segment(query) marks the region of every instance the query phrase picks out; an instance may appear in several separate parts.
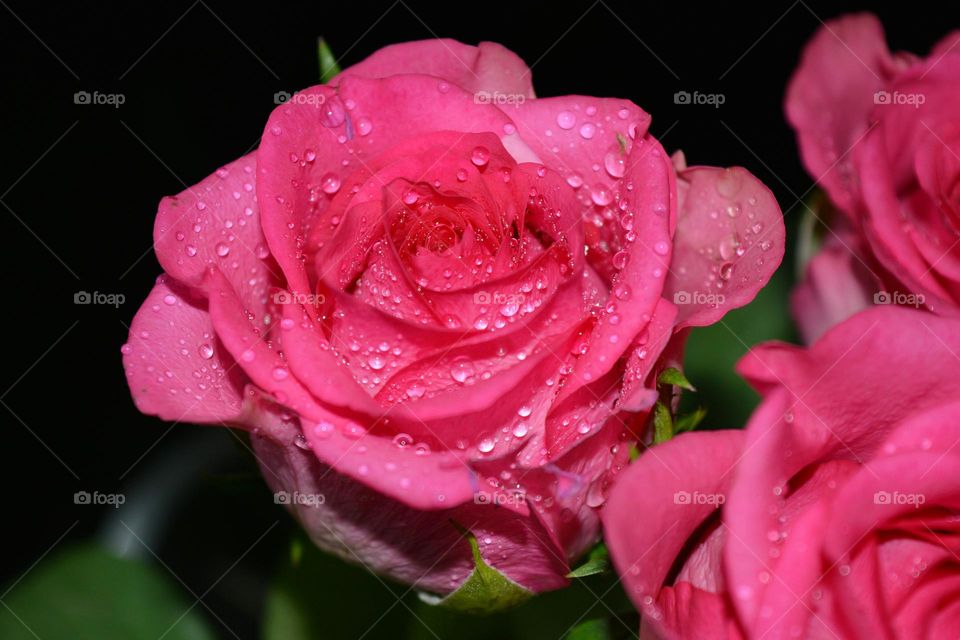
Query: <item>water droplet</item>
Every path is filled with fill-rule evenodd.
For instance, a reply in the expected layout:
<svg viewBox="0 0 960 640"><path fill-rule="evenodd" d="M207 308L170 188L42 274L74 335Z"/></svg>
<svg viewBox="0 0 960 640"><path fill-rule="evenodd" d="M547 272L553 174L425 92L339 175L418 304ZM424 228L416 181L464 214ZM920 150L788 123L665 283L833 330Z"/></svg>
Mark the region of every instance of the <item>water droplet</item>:
<svg viewBox="0 0 960 640"><path fill-rule="evenodd" d="M476 146L471 153L471 160L473 164L479 167L485 166L489 162L490 154L489 150L485 147L481 146Z"/></svg>
<svg viewBox="0 0 960 640"><path fill-rule="evenodd" d="M561 111L557 116L556 120L557 124L561 129L567 130L572 129L576 122L576 117L571 111Z"/></svg>
<svg viewBox="0 0 960 640"><path fill-rule="evenodd" d="M431 450L430 446L426 443L417 443L414 448L415 454L421 456L426 456L431 454Z"/></svg>
<svg viewBox="0 0 960 640"><path fill-rule="evenodd" d="M320 118L320 122L324 127L331 128L340 126L345 121L345 111L343 103L339 97L334 96L325 100L322 106L322 112Z"/></svg>
<svg viewBox="0 0 960 640"><path fill-rule="evenodd" d="M464 357L452 363L450 374L452 378L457 382L462 384L464 383L475 374L475 368L472 362Z"/></svg>
<svg viewBox="0 0 960 640"><path fill-rule="evenodd" d="M715 187L718 193L725 198L732 198L738 193L741 187L742 181L741 175L737 172L731 169L726 169L721 177L717 181Z"/></svg>
<svg viewBox="0 0 960 640"><path fill-rule="evenodd" d="M424 386L417 384L412 384L407 388L406 393L407 396L412 399L416 399L422 397L425 393L426 390Z"/></svg>
<svg viewBox="0 0 960 640"><path fill-rule="evenodd" d="M207 343L204 343L199 346L198 351L200 356L204 359L211 359L214 354L214 347Z"/></svg>
<svg viewBox="0 0 960 640"><path fill-rule="evenodd" d="M490 453L495 447L495 442L491 437L486 437L479 442L478 446L478 450L482 453Z"/></svg>
<svg viewBox="0 0 960 640"><path fill-rule="evenodd" d="M222 242L216 244L215 248L216 254L220 257L226 257L230 252L230 247L226 244Z"/></svg>
<svg viewBox="0 0 960 640"><path fill-rule="evenodd" d="M625 156L616 148L608 151L604 157L604 165L607 172L614 178L622 178L625 172Z"/></svg>
<svg viewBox="0 0 960 640"><path fill-rule="evenodd" d="M334 194L341 188L341 182L339 176L331 172L324 175L321 181L322 189L326 194Z"/></svg>
<svg viewBox="0 0 960 640"><path fill-rule="evenodd" d="M360 136L365 136L369 134L372 130L373 126L371 121L367 118L361 118L357 120L356 127L357 131Z"/></svg>
<svg viewBox="0 0 960 640"><path fill-rule="evenodd" d="M603 206L609 205L612 201L613 198L611 192L603 186L596 186L591 189L591 199L596 205Z"/></svg>
<svg viewBox="0 0 960 640"><path fill-rule="evenodd" d="M596 132L596 128L594 124L590 123L584 123L579 130L580 135L585 139L592 139Z"/></svg>
<svg viewBox="0 0 960 640"><path fill-rule="evenodd" d="M399 433L393 438L393 442L397 447L404 448L413 444L413 437L405 433Z"/></svg>
<svg viewBox="0 0 960 640"><path fill-rule="evenodd" d="M272 376L275 380L280 381L284 380L288 377L289 373L285 368L281 367L275 367L272 372Z"/></svg>
<svg viewBox="0 0 960 640"><path fill-rule="evenodd" d="M621 270L625 268L630 261L631 255L628 251L619 251L614 255L612 260L614 267Z"/></svg>

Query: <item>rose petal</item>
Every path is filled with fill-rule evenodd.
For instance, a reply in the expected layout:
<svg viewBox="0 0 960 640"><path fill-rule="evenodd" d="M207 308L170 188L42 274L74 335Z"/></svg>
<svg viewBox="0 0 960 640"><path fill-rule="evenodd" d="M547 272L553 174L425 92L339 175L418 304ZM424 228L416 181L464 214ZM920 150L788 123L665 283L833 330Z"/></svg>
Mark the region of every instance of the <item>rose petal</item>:
<svg viewBox="0 0 960 640"><path fill-rule="evenodd" d="M728 310L747 305L769 280L780 263L785 249L785 231L779 206L770 190L743 168L736 167L725 169L706 167L692 167L679 176L686 184L678 215L670 273L665 296L679 306L679 326L704 326L717 322Z"/></svg>
<svg viewBox="0 0 960 640"><path fill-rule="evenodd" d="M274 491L302 497L297 501L291 499L287 505L317 545L350 561L425 591L444 595L456 589L473 571L473 560L468 543L452 522L471 531L480 544L480 552L487 563L527 588L536 591L555 589L564 585L565 564L557 558L557 550L543 543L550 539L536 519L488 504L469 503L460 507L440 510L421 510L384 495L376 490L331 468L297 445L298 430L294 422L284 422L276 412L261 403L257 421L261 428L251 441L265 479ZM402 474L401 469L394 469L391 473Z"/></svg>
<svg viewBox="0 0 960 640"><path fill-rule="evenodd" d="M858 189L851 167L851 152L867 129L869 112L874 108L874 92L883 88L896 64L887 47L881 23L874 15L865 13L845 16L831 21L821 28L805 48L801 61L791 80L786 93L785 110L788 119L797 132L801 155L808 172L827 192L834 203L848 215L853 215Z"/></svg>
<svg viewBox="0 0 960 640"><path fill-rule="evenodd" d="M807 344L813 343L830 327L869 307L873 301L873 294L880 287L869 270L853 252L852 247L856 246L856 239L849 235L841 236L843 242L832 235L808 264L804 280L791 294L791 311Z"/></svg>
<svg viewBox="0 0 960 640"><path fill-rule="evenodd" d="M472 473L455 455L444 452L435 452L429 455L418 455L395 445L390 438L367 433L376 424L361 424L349 418L333 414L321 406L289 371L287 364L245 317L239 300L222 274L215 270L207 273L205 284L210 296L210 314L217 332L223 343L258 387L266 391L279 403L296 412L304 423L306 440L319 458L339 471L410 506L425 509L451 507L469 500L474 492L475 481ZM396 474L370 473L371 465L395 464Z"/></svg>
<svg viewBox="0 0 960 640"><path fill-rule="evenodd" d="M960 352L960 335L951 322L922 312L893 307L881 307L862 312L831 329L807 351L773 346L754 348L737 367L766 397L747 427L747 441L735 484L726 507L726 521L732 533L725 554L732 591L743 590L736 603L743 620L756 621L760 604L756 586L757 576L765 570L768 551L777 545L766 535L782 526L778 519L789 505L783 502L790 489L783 484L811 462L827 459L866 460L873 456L892 428L912 413L956 399L960 377L960 361L951 354ZM884 367L876 365L878 352L895 365Z"/></svg>
<svg viewBox="0 0 960 640"><path fill-rule="evenodd" d="M141 412L174 422L216 423L233 422L242 417L244 375L218 341L204 301L188 288L162 275L132 321L128 341L123 350L123 362L133 399Z"/></svg>
<svg viewBox="0 0 960 640"><path fill-rule="evenodd" d="M690 538L709 516L716 513L733 475L732 471L742 451L743 435L740 431L717 431L682 434L663 444L650 448L620 476L602 513L606 540L615 566L622 577L628 594L648 622L661 630L665 637L676 637L676 632L656 618L657 602L671 568ZM710 620L713 626L724 625L723 619ZM719 615L723 608L710 606L709 610Z"/></svg>
<svg viewBox="0 0 960 640"><path fill-rule="evenodd" d="M207 268L213 265L221 268L250 311L256 315L262 314L268 288L280 280L280 271L269 256L261 228L255 188L257 155L255 151L221 168L213 174L176 196L166 197L161 201L154 227L155 252L165 271L181 282L199 286Z"/></svg>
<svg viewBox="0 0 960 640"><path fill-rule="evenodd" d="M477 94L477 101L495 102L498 96L510 97L514 103L518 97L533 98L532 78L528 67L515 53L496 43L482 42L477 46L466 45L455 40L438 38L390 45L380 49L362 61L349 67L331 81L334 85L346 77L359 76L370 78L381 78L401 74L422 74L441 78L470 92Z"/></svg>

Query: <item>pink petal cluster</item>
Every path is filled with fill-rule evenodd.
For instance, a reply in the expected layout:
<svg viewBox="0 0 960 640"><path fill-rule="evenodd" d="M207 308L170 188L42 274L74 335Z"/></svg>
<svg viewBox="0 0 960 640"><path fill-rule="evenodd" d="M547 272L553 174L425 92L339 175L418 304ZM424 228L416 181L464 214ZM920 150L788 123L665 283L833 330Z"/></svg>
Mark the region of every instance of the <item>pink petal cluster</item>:
<svg viewBox="0 0 960 640"><path fill-rule="evenodd" d="M746 304L767 281L783 255L784 235L779 209L770 191L745 170L684 166L681 155L671 159L649 132L650 116L628 100L579 96L535 98L528 69L516 55L497 44L465 45L448 39L389 46L325 84L300 91L271 114L258 149L159 205L155 229L156 254L165 272L134 319L123 359L132 395L141 411L169 420L248 428L265 478L318 545L378 572L439 595L454 591L473 570L473 558L459 526L476 535L485 562L534 592L564 586L571 561L598 538L599 509L655 398L655 372L681 350L684 328L716 322L728 309Z"/></svg>
<svg viewBox="0 0 960 640"><path fill-rule="evenodd" d="M605 537L628 592L642 614L641 637L669 639L790 638L874 639L879 638L955 639L960 629L960 333L954 321L917 310L883 307L862 312L832 328L808 350L777 343L756 348L740 362L739 370L764 397L745 430L688 433L648 450L621 475L604 510Z"/></svg>
<svg viewBox="0 0 960 640"><path fill-rule="evenodd" d="M794 293L793 310L806 338L811 341L827 327L872 303L908 305L952 317L960 315L960 122L960 32L952 33L936 44L927 56L889 52L879 20L871 14L855 14L831 21L820 29L806 48L786 94L786 116L795 129L805 167L841 213L839 220L827 222L833 229L822 252L809 264L806 282Z"/></svg>

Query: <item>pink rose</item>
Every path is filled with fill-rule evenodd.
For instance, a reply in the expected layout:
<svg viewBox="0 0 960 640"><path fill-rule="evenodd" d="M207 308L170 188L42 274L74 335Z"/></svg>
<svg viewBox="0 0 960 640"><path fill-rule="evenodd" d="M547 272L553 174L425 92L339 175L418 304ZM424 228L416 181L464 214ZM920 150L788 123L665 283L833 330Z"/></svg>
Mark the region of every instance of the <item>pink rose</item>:
<svg viewBox="0 0 960 640"><path fill-rule="evenodd" d="M466 580L475 563L458 526L476 535L484 561L529 590L563 587L571 561L598 538L598 508L656 394L654 378L661 353L678 353L684 328L706 324L752 299L780 262L784 241L779 209L770 192L744 169L677 168L648 130L651 117L627 100L576 96L535 99L528 69L517 56L495 43L468 46L447 39L389 46L324 85L303 90L271 113L259 150L227 165L193 187L161 202L155 229L156 252L165 273L134 320L123 358L134 399L141 411L166 419L248 428L265 477L319 546L423 590L447 595Z"/></svg>
<svg viewBox="0 0 960 640"><path fill-rule="evenodd" d="M960 561L956 558L960 533L960 336L955 321L908 309L888 307L861 312L830 330L809 349L772 343L753 350L738 367L764 398L745 430L688 433L649 450L620 476L602 515L609 548L628 591L643 616L643 638L956 638L960 625Z"/></svg>
<svg viewBox="0 0 960 640"><path fill-rule="evenodd" d="M862 276L850 273L851 268L869 273L869 293L878 303L925 307L941 315L960 315L960 74L960 32L954 32L937 44L926 58L906 53L893 54L887 49L881 24L872 14L855 14L829 22L808 44L786 95L786 115L796 131L805 166L850 224L852 236L843 240L843 250L853 254L853 260L822 255L813 259L808 276L811 281L829 274L842 282L863 281ZM793 305L808 338L816 337L813 328L838 320L836 305L810 306L818 285L807 282Z"/></svg>

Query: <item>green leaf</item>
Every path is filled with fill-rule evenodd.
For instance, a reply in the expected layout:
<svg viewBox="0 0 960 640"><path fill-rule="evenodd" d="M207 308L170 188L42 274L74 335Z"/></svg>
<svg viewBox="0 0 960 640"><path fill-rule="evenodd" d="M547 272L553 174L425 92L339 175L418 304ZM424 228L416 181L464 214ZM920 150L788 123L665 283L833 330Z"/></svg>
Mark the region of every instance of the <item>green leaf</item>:
<svg viewBox="0 0 960 640"><path fill-rule="evenodd" d="M707 413L706 409L699 407L692 412L679 417L676 421L675 426L676 433L691 431L697 427L703 420Z"/></svg>
<svg viewBox="0 0 960 640"><path fill-rule="evenodd" d="M341 72L341 70L329 46L324 38L320 36L317 43L317 50L320 75L320 79L322 83L327 83L335 76Z"/></svg>
<svg viewBox="0 0 960 640"><path fill-rule="evenodd" d="M567 578L581 578L606 572L609 568L609 554L605 545L601 543L593 548L588 555L586 561L574 570L567 574Z"/></svg>
<svg viewBox="0 0 960 640"><path fill-rule="evenodd" d="M674 434L673 419L669 408L661 402L657 401L654 410L654 444L660 444L671 439Z"/></svg>
<svg viewBox="0 0 960 640"><path fill-rule="evenodd" d="M462 532L469 542L475 563L475 567L469 578L455 591L438 602L439 605L460 612L474 614L487 614L511 608L527 600L534 594L511 580L495 569L489 566L482 558L476 538L472 533L455 524Z"/></svg>
<svg viewBox="0 0 960 640"><path fill-rule="evenodd" d="M662 371L658 377L658 383L673 385L687 390L693 392L697 390L689 381L681 371L675 368L667 368Z"/></svg>
<svg viewBox="0 0 960 640"><path fill-rule="evenodd" d="M610 620L607 618L598 618L584 621L573 628L566 637L566 640L610 640L612 637L610 626Z"/></svg>
<svg viewBox="0 0 960 640"><path fill-rule="evenodd" d="M200 612L200 607L192 607L193 599L182 593L167 572L154 566L116 557L96 545L86 544L64 550L42 561L19 582L12 585L4 600L6 607L0 609L0 637L9 640L124 640L213 640L215 636Z"/></svg>

